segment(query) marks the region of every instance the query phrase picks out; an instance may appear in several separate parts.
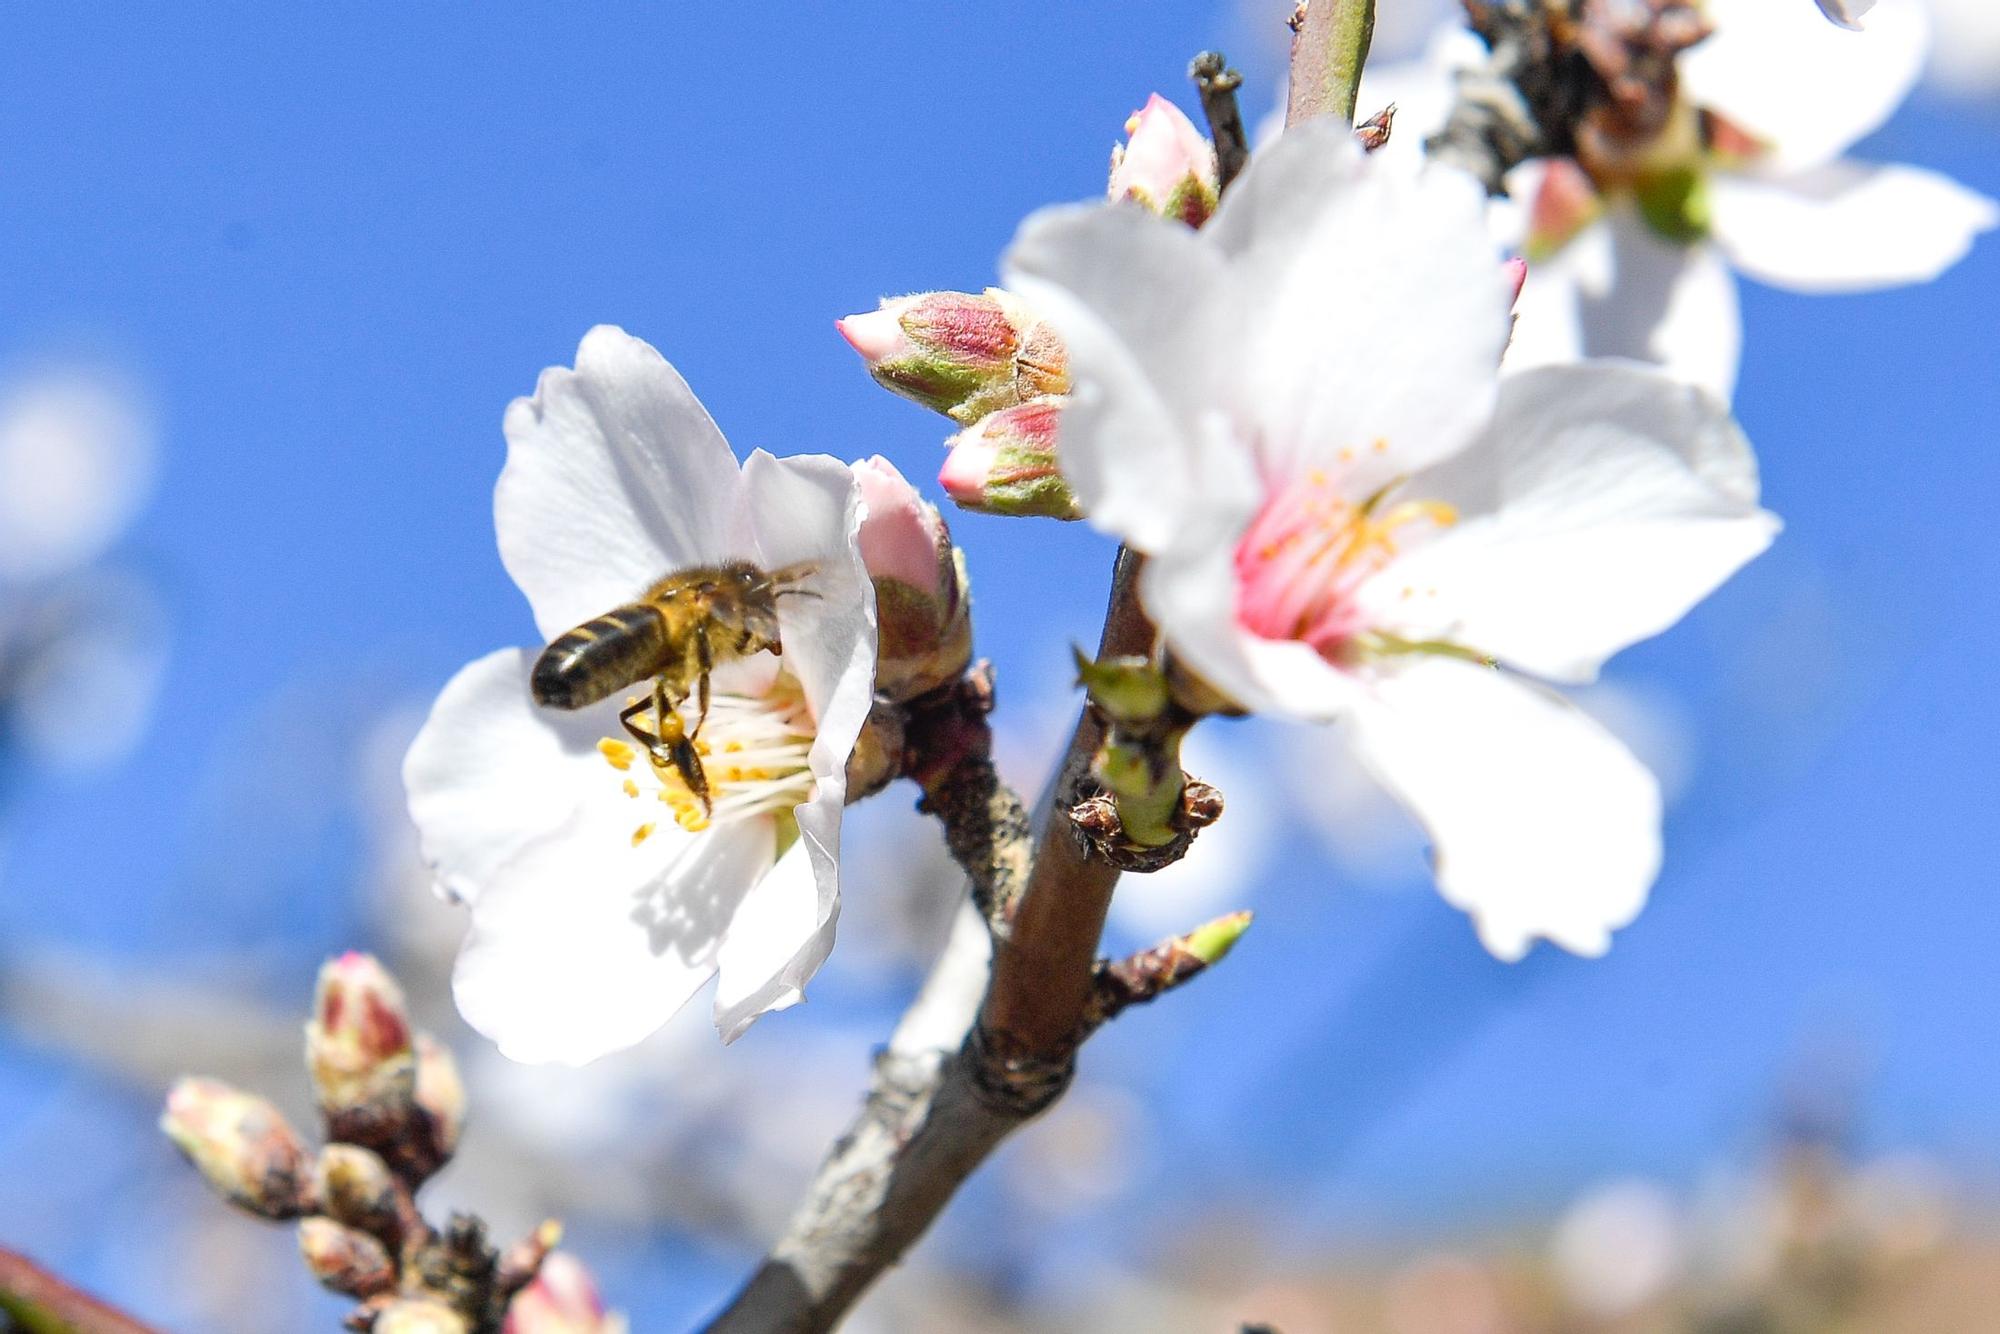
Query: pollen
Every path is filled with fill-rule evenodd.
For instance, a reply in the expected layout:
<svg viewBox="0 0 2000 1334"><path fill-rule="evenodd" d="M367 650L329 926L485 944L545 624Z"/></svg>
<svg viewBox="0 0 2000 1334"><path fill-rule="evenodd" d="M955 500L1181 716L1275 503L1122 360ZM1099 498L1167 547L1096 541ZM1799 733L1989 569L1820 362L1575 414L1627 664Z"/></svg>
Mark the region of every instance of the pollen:
<svg viewBox="0 0 2000 1334"><path fill-rule="evenodd" d="M645 842L655 830L657 824L650 822L638 826L633 832L631 838L632 847L636 848Z"/></svg>
<svg viewBox="0 0 2000 1334"><path fill-rule="evenodd" d="M708 802L702 801L665 748L640 748L610 737L598 743L600 751L616 769L632 771L621 786L629 797L656 797L679 830L695 834L727 824L785 813L811 796L816 786L809 763L817 725L796 680L783 672L762 696L715 693L704 721L690 709L679 714L682 725L701 728L691 740L695 758L699 761L698 786L706 786ZM634 837L634 846L656 828L650 824Z"/></svg>

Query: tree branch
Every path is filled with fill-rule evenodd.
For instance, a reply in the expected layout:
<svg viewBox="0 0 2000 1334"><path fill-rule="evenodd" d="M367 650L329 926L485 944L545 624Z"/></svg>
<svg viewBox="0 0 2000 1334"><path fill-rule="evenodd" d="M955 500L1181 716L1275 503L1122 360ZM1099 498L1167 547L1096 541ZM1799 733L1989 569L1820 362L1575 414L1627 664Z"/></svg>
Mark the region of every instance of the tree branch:
<svg viewBox="0 0 2000 1334"><path fill-rule="evenodd" d="M157 1334L152 1328L75 1288L18 1253L0 1247L0 1310L31 1334Z"/></svg>
<svg viewBox="0 0 2000 1334"><path fill-rule="evenodd" d="M1288 127L1320 116L1333 115L1350 127L1354 121L1359 82L1372 39L1376 0L1306 0L1295 14L1286 120Z"/></svg>
<svg viewBox="0 0 2000 1334"><path fill-rule="evenodd" d="M1096 1024L1097 949L1118 871L1092 855L1064 816L1103 736L1095 711L1083 710L1055 781L1040 806L1040 842L1005 933L996 935L992 965L976 1020L956 1052L923 1044L938 1032L915 1012L950 1012L959 989L977 987L981 974L966 964L967 934L959 929L891 1046L878 1055L870 1095L856 1124L835 1144L781 1238L750 1280L708 1328L726 1334L795 1334L832 1329L870 1284L920 1237L974 1170L1007 1135L1052 1103L1069 1085L1077 1046ZM1137 604L1138 558L1120 551L1100 653L1149 653L1154 631ZM966 868L975 877L994 860L979 851ZM978 841L948 838L955 855Z"/></svg>
<svg viewBox="0 0 2000 1334"><path fill-rule="evenodd" d="M1217 51L1204 51L1195 57L1189 67L1189 75L1196 83L1217 157L1218 175L1217 192L1225 191L1248 162L1250 154L1249 142L1236 95L1242 81L1241 73L1227 68L1225 58Z"/></svg>

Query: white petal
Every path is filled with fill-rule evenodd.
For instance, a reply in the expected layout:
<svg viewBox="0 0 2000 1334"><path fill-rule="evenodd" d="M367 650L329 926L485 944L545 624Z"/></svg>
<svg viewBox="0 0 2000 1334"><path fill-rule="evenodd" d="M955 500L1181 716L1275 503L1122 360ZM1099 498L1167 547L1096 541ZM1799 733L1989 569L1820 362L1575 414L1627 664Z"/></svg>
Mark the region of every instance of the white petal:
<svg viewBox="0 0 2000 1334"><path fill-rule="evenodd" d="M1739 269L1762 282L1805 292L1859 291L1931 280L1964 256L1977 235L1994 227L2000 216L1993 201L1936 172L1914 167L1842 161L1791 176L1717 175L1712 181L1715 238Z"/></svg>
<svg viewBox="0 0 2000 1334"><path fill-rule="evenodd" d="M869 707L876 651L874 592L860 554L858 534L863 514L856 480L848 466L826 455L776 458L759 449L747 462L736 524L745 532L739 540L767 569L807 563L815 567L806 587L811 596L783 596L778 603L785 664L800 682L818 727L814 755L826 752L828 769L841 771Z"/></svg>
<svg viewBox="0 0 2000 1334"><path fill-rule="evenodd" d="M1953 93L1964 95L1991 95L2000 85L2000 9L1989 0L1931 0L1930 5L1938 32L1927 76Z"/></svg>
<svg viewBox="0 0 2000 1334"><path fill-rule="evenodd" d="M1490 413L1496 369L1508 335L1512 294L1485 222L1485 194L1468 174L1364 155L1340 126L1324 122L1295 127L1251 163L1200 235L1230 257L1230 291L1241 312L1241 324L1213 344L1213 355L1232 363L1233 416L1252 436L1267 475L1293 475L1315 467L1344 469L1358 495L1460 448ZM1358 451L1365 461L1349 469L1344 460ZM1369 452L1376 440L1388 442L1380 455Z"/></svg>
<svg viewBox="0 0 2000 1334"><path fill-rule="evenodd" d="M1881 125L1906 97L1921 72L1929 42L1929 23L1922 0L1881 0L1869 14L1864 31L1846 31L1832 25L1799 0L1706 0L1704 10L1716 32L1680 57L1679 70L1682 86L1697 105L1713 110L1772 146L1771 166L1787 171L1832 161L1857 140Z"/></svg>
<svg viewBox="0 0 2000 1334"><path fill-rule="evenodd" d="M1755 458L1726 409L1704 394L1643 368L1594 365L1533 371L1508 378L1489 434L1479 444L1408 483L1408 495L1445 500L1458 508L1460 522L1392 563L1365 589L1375 623L1407 626L1416 637L1441 635L1539 675L1566 680L1590 680L1604 659L1631 643L1662 631L1770 542L1779 523L1756 505Z"/></svg>
<svg viewBox="0 0 2000 1334"><path fill-rule="evenodd" d="M671 826L634 848L630 838L636 802L627 808L600 802L585 808L555 837L536 842L492 875L473 913L473 927L454 970L454 995L463 1017L516 1061L580 1064L639 1042L679 1010L712 973L741 903L770 867L776 840L771 820L755 819L716 828L699 836L665 837Z"/></svg>
<svg viewBox="0 0 2000 1334"><path fill-rule="evenodd" d="M652 582L676 570L730 557L723 534L738 483L737 465L728 445L678 372L652 346L612 326L596 326L578 348L576 369L552 368L542 374L533 397L514 400L504 417L509 454L495 491L495 522L502 562L530 603L545 641L638 595Z"/></svg>
<svg viewBox="0 0 2000 1334"><path fill-rule="evenodd" d="M1247 631L1237 620L1237 579L1233 564L1234 536L1212 541L1189 539L1174 550L1148 560L1140 575L1141 601L1179 658L1210 684L1248 711L1323 722L1338 716L1347 708L1356 687L1351 678L1303 642L1264 639Z"/></svg>
<svg viewBox="0 0 2000 1334"><path fill-rule="evenodd" d="M470 903L488 888L499 869L532 843L549 836L572 820L581 806L619 792L620 779L597 750L598 739L619 735L616 700L570 714L533 705L528 682L532 652L506 648L470 663L444 687L404 761L403 778L423 854L442 891Z"/></svg>
<svg viewBox="0 0 2000 1334"><path fill-rule="evenodd" d="M1410 809L1430 834L1437 882L1446 900L1472 914L1482 942L1500 959L1519 959L1535 939L1545 938L1577 954L1598 955L1608 949L1611 931L1630 922L1643 905L1660 863L1660 800L1655 780L1616 739L1560 697L1502 673L1449 658L1417 660L1378 681L1371 699L1353 715L1353 737L1362 760Z"/></svg>
<svg viewBox="0 0 2000 1334"><path fill-rule="evenodd" d="M1741 324L1734 279L1715 246L1681 246L1657 237L1630 211L1620 207L1602 223L1589 228L1550 260L1530 264L1528 279L1516 308L1517 322L1505 363L1510 371L1598 358L1622 358L1658 364L1675 378L1705 388L1726 402L1732 395L1740 358Z"/></svg>
<svg viewBox="0 0 2000 1334"><path fill-rule="evenodd" d="M850 468L825 455L778 459L758 450L745 464L745 519L760 557L769 568L808 561L817 568L809 586L815 596L780 600L785 664L800 682L817 723L808 762L816 782L812 798L793 809L800 837L743 901L720 953L715 1019L725 1041L733 1041L761 1014L794 1004L831 949L838 910L839 825L845 800L845 764L871 703L876 649L873 590L860 556L858 534L863 515L858 485Z"/></svg>
<svg viewBox="0 0 2000 1334"><path fill-rule="evenodd" d="M786 1008L804 998L804 987L831 952L838 912L836 867L842 793L822 788L813 801L796 808L801 836L740 903L718 957L720 972L715 999L715 1024L725 1042L734 1042L761 1014Z"/></svg>
<svg viewBox="0 0 2000 1334"><path fill-rule="evenodd" d="M1462 25L1463 20L1458 5L1447 0L1394 0L1379 8L1371 40L1371 59L1387 63L1410 58L1427 49L1436 49L1439 25L1449 25L1451 29L1471 35ZM1369 87L1367 79L1376 73L1376 66L1371 62L1364 77L1363 92ZM1369 114L1381 104L1364 100L1362 114Z"/></svg>
<svg viewBox="0 0 2000 1334"><path fill-rule="evenodd" d="M1220 257L1183 224L1162 219L1137 206L1087 205L1042 210L1026 220L1002 262L1004 280L1062 333L1074 391L1063 417L1060 446L1064 472L1095 524L1144 550L1162 549L1189 515L1204 511L1218 491L1250 493L1247 463L1204 449L1200 423L1225 403L1217 349L1234 321L1220 294L1224 275Z"/></svg>

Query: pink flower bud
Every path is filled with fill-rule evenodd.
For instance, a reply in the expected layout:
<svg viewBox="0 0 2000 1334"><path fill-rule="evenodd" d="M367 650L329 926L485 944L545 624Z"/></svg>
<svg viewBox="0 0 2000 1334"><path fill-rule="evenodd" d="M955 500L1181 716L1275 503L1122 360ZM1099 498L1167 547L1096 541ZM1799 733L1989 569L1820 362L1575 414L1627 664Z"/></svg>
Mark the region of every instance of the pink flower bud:
<svg viewBox="0 0 2000 1334"><path fill-rule="evenodd" d="M170 1089L159 1127L216 1190L239 1207L275 1220L297 1217L309 1202L309 1165L303 1144L275 1107L267 1101L210 1078L183 1078Z"/></svg>
<svg viewBox="0 0 2000 1334"><path fill-rule="evenodd" d="M366 1233L324 1217L308 1217L301 1222L298 1236L301 1253L309 1270L328 1289L365 1299L393 1288L397 1279L394 1265L382 1243Z"/></svg>
<svg viewBox="0 0 2000 1334"><path fill-rule="evenodd" d="M958 677L969 663L972 649L969 602L962 562L940 513L921 496L886 459L878 456L853 464L867 512L859 536L860 549L876 592L878 640L877 691L897 702L904 702Z"/></svg>
<svg viewBox="0 0 2000 1334"><path fill-rule="evenodd" d="M863 357L872 376L885 388L967 424L989 412L1038 394L1067 391L1066 358L1058 337L1009 293L990 288L984 293L934 292L884 301L880 310L835 321L838 331Z"/></svg>
<svg viewBox="0 0 2000 1334"><path fill-rule="evenodd" d="M938 478L941 486L962 508L994 513L1076 519L1082 512L1060 471L1057 453L1058 426L1064 400L1052 397L1033 400L989 415L949 441L950 452Z"/></svg>
<svg viewBox="0 0 2000 1334"><path fill-rule="evenodd" d="M1156 94L1126 122L1128 144L1113 149L1108 193L1112 200L1133 199L1155 213L1199 227L1213 214L1218 202L1218 164L1213 145L1177 106Z"/></svg>
<svg viewBox="0 0 2000 1334"><path fill-rule="evenodd" d="M534 1280L521 1290L508 1306L501 1334L623 1334L627 1327L624 1317L607 1312L591 1274L581 1262L564 1252L554 1252L543 1261Z"/></svg>
<svg viewBox="0 0 2000 1334"><path fill-rule="evenodd" d="M350 951L326 963L320 970L312 1018L306 1028L307 1062L321 1108L331 1118L363 1107L389 1108L412 1101L416 1071L403 994L393 978L372 956Z"/></svg>

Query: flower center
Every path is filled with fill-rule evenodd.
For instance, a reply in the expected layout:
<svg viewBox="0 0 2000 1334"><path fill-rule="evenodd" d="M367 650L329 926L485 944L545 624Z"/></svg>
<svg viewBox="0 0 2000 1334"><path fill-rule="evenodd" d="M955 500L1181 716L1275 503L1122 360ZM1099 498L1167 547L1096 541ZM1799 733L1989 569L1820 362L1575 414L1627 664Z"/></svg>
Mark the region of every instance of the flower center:
<svg viewBox="0 0 2000 1334"><path fill-rule="evenodd" d="M1399 533L1417 523L1441 529L1456 522L1456 509L1442 501L1418 500L1384 503L1400 481L1390 483L1357 504L1349 500L1326 472L1316 469L1272 495L1239 542L1235 555L1239 623L1260 637L1306 642L1330 660L1338 660L1355 637L1369 628L1357 593L1396 556Z"/></svg>
<svg viewBox="0 0 2000 1334"><path fill-rule="evenodd" d="M811 797L815 784L808 757L815 737L815 722L797 680L782 672L760 697L718 692L712 695L708 714L692 741L708 785L711 806L707 811L676 766L626 739L605 737L597 746L610 767L627 774L622 788L634 800L651 796L666 806L675 823L689 832L786 811ZM645 841L657 826L649 821L638 826L632 836L634 847ZM685 724L694 727L698 717L695 701L689 700L680 708ZM641 715L641 726L650 725L649 715ZM635 762L643 758L647 763L635 771ZM651 782L642 782L638 774L649 774Z"/></svg>

